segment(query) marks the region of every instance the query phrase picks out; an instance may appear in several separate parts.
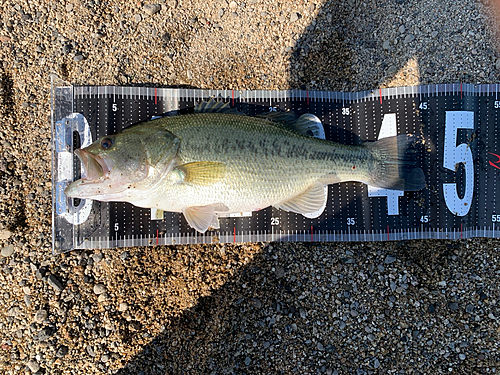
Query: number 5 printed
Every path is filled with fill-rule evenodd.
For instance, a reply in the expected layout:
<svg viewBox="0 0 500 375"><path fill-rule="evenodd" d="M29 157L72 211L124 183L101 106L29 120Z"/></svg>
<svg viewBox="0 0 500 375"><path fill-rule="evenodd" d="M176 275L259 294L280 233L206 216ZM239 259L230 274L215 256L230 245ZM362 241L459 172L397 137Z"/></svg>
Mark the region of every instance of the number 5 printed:
<svg viewBox="0 0 500 375"><path fill-rule="evenodd" d="M446 111L444 148L443 167L449 170L455 171L458 164L463 164L466 176L465 181L465 192L463 198L459 198L456 183L443 183L443 189L445 202L447 207L454 215L460 216L464 216L470 211L473 196L474 182L474 169L472 152L468 144L462 143L457 146L457 141L458 129L474 129L474 112L468 111Z"/></svg>

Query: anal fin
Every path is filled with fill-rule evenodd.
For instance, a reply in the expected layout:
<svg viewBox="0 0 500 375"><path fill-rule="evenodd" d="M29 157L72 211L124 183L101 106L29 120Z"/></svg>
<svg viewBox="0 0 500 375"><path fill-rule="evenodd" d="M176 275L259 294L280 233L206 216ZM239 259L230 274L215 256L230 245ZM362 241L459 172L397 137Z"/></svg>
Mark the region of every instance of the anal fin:
<svg viewBox="0 0 500 375"><path fill-rule="evenodd" d="M215 205L208 205L204 206L194 206L186 208L182 211L189 225L193 228L199 232L203 233L207 231L210 227L218 228L218 219L215 213Z"/></svg>
<svg viewBox="0 0 500 375"><path fill-rule="evenodd" d="M274 207L290 212L298 213L310 218L315 218L320 216L326 206L327 194L324 185L319 182L317 182L302 193L284 202L274 205Z"/></svg>

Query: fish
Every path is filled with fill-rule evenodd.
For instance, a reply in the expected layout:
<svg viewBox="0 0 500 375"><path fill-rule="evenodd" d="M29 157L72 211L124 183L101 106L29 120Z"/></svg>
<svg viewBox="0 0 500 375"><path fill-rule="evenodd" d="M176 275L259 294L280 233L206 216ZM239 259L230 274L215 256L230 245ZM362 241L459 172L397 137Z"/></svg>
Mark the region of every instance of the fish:
<svg viewBox="0 0 500 375"><path fill-rule="evenodd" d="M219 217L234 213L256 211L272 206L285 211L301 214L309 218L320 217L327 201L327 185L351 181L363 183L380 188L417 192L425 187L425 174L416 164L419 139L415 135L405 134L356 145L347 145L326 140L321 120L313 114L306 113L299 117L289 112L273 112L252 116L245 115L225 103L213 100L198 103L193 113L167 117L135 124L115 134L103 136L87 147L73 151L83 166L82 177L68 185L65 190L66 197L73 198L127 202L139 207L182 213L190 226L199 232L220 228Z"/></svg>

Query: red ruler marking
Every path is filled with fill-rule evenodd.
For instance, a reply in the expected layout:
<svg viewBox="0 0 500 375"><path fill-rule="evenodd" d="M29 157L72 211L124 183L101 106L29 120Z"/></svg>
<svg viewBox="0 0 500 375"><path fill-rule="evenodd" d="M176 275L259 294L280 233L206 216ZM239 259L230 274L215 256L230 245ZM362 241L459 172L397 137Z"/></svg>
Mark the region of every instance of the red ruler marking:
<svg viewBox="0 0 500 375"><path fill-rule="evenodd" d="M462 100L462 83L460 83L460 96Z"/></svg>
<svg viewBox="0 0 500 375"><path fill-rule="evenodd" d="M461 223L460 232L460 237L462 240L463 236L463 223Z"/></svg>
<svg viewBox="0 0 500 375"><path fill-rule="evenodd" d="M236 231L234 226L233 229L233 242L236 242Z"/></svg>
<svg viewBox="0 0 500 375"><path fill-rule="evenodd" d="M155 86L155 105L157 105L157 89Z"/></svg>
<svg viewBox="0 0 500 375"><path fill-rule="evenodd" d="M379 88L379 92L380 104L382 104L382 95L381 88Z"/></svg>
<svg viewBox="0 0 500 375"><path fill-rule="evenodd" d="M232 90L232 106L234 106L234 90Z"/></svg>
<svg viewBox="0 0 500 375"><path fill-rule="evenodd" d="M313 227L311 224L311 243L313 240Z"/></svg>
<svg viewBox="0 0 500 375"><path fill-rule="evenodd" d="M387 240L389 241L390 240L389 225L387 225Z"/></svg>
<svg viewBox="0 0 500 375"><path fill-rule="evenodd" d="M158 230L157 228L156 235L156 244L158 247L159 242L158 241Z"/></svg>
<svg viewBox="0 0 500 375"><path fill-rule="evenodd" d="M308 90L306 90L306 102L308 106L309 104L309 99Z"/></svg>

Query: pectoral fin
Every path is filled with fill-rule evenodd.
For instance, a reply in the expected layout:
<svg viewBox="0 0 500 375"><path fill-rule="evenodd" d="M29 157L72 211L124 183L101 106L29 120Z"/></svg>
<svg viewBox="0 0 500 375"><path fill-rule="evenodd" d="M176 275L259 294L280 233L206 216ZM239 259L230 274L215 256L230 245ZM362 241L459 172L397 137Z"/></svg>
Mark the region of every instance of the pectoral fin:
<svg viewBox="0 0 500 375"><path fill-rule="evenodd" d="M289 200L273 206L286 211L287 211L301 214L309 218L314 218L320 216L326 206L327 195L323 184L317 182L302 193Z"/></svg>
<svg viewBox="0 0 500 375"><path fill-rule="evenodd" d="M221 180L225 173L225 166L223 163L215 162L192 162L177 167L176 169L181 173L183 182L187 183L196 184L204 186L208 186L213 184Z"/></svg>
<svg viewBox="0 0 500 375"><path fill-rule="evenodd" d="M210 227L215 228L219 227L218 219L215 213L215 209L214 205L209 205L205 206L197 206L189 207L183 210L183 213L189 225L196 230L202 233L206 232Z"/></svg>

